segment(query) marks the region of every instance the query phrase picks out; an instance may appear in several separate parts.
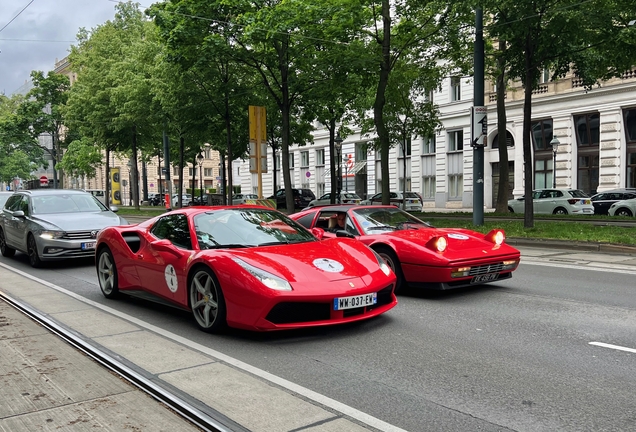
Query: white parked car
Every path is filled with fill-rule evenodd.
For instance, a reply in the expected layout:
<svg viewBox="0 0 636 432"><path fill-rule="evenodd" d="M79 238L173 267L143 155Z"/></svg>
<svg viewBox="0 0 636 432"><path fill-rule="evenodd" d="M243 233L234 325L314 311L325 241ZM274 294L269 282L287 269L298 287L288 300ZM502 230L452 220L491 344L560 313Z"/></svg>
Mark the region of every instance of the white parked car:
<svg viewBox="0 0 636 432"><path fill-rule="evenodd" d="M533 191L533 205L534 213L539 214L580 215L594 215L594 208L591 199L585 192L575 189L538 189ZM508 210L512 213L524 213L525 209L525 197L518 198L508 201Z"/></svg>
<svg viewBox="0 0 636 432"><path fill-rule="evenodd" d="M192 199L192 195L190 194L183 194L182 197L182 207L186 207L191 205ZM178 201L179 195L175 193L172 197L172 203L173 207L178 205Z"/></svg>
<svg viewBox="0 0 636 432"><path fill-rule="evenodd" d="M402 208L403 200L405 205L404 210L411 212L421 212L423 207L423 203L419 194L415 192L406 192L403 199L402 193L398 192L390 192L390 204ZM377 193L370 198L361 202L362 205L382 205L382 193Z"/></svg>
<svg viewBox="0 0 636 432"><path fill-rule="evenodd" d="M336 204L360 204L362 200L357 194L351 192L341 191L342 203L336 198ZM319 198L309 202L308 207L327 205L331 204L331 193L326 193Z"/></svg>
<svg viewBox="0 0 636 432"><path fill-rule="evenodd" d="M232 204L234 205L245 204L247 200L255 200L259 199L257 194L234 194L232 198Z"/></svg>
<svg viewBox="0 0 636 432"><path fill-rule="evenodd" d="M631 198L633 199L628 199L619 201L611 205L611 206L608 212L609 216L623 216L632 217L636 215L636 198Z"/></svg>

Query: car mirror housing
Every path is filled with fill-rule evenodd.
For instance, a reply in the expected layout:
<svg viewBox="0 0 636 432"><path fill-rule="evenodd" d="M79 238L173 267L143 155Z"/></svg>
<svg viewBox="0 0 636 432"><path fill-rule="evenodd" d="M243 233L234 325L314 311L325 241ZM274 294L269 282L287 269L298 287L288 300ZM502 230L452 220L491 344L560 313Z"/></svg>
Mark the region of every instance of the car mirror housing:
<svg viewBox="0 0 636 432"><path fill-rule="evenodd" d="M14 216L12 217L24 218L25 216L25 215L24 211L20 210L16 210L18 211L14 211L12 215Z"/></svg>
<svg viewBox="0 0 636 432"><path fill-rule="evenodd" d="M316 228L311 228L310 232L319 240L322 240L324 236L324 230L321 228L314 227Z"/></svg>
<svg viewBox="0 0 636 432"><path fill-rule="evenodd" d="M113 205L110 206L110 211L115 212L115 213L119 211L119 208L117 206Z"/></svg>

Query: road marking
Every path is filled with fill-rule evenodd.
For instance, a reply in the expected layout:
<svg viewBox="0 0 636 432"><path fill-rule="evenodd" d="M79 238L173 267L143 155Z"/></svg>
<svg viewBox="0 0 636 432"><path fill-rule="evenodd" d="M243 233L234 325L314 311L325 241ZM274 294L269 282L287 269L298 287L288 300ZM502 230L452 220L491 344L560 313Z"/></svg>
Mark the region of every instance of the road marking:
<svg viewBox="0 0 636 432"><path fill-rule="evenodd" d="M573 265L560 262L558 263L539 260L534 260L530 258L524 258L522 255L520 265L529 265L571 269L576 270L584 270L613 273L628 274L636 275L636 271L633 266L623 266L614 264L602 263L589 264L583 265L584 264ZM597 267L597 265L603 265L603 267Z"/></svg>
<svg viewBox="0 0 636 432"><path fill-rule="evenodd" d="M632 353L636 353L636 349L632 348L629 348L616 345L608 344L600 342L589 342L590 345L613 349Z"/></svg>
<svg viewBox="0 0 636 432"><path fill-rule="evenodd" d="M102 305L96 302L45 280L36 277L25 272L0 262L0 267L4 268L80 301L119 317L162 336L222 361L244 371L261 378L324 406L332 409L383 432L407 432L407 431L370 415L338 401L265 371L222 353L199 344L180 336L107 306Z"/></svg>

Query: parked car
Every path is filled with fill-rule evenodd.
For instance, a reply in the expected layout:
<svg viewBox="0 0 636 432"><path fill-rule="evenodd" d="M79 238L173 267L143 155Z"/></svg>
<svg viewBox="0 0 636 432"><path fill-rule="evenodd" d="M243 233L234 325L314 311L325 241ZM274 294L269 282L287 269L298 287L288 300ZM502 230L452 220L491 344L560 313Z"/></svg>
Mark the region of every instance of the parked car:
<svg viewBox="0 0 636 432"><path fill-rule="evenodd" d="M403 197L402 193L398 192L390 192L390 203L401 208L404 200L405 204L405 211L422 212L423 204L421 197L416 192L406 192ZM370 198L361 202L362 205L382 205L382 194L381 192L374 195Z"/></svg>
<svg viewBox="0 0 636 432"><path fill-rule="evenodd" d="M293 193L294 203L294 209L302 209L308 206L309 202L310 202L316 198L313 192L309 189L292 189ZM276 193L267 199L275 199L276 203L277 209L281 209L286 208L286 200L285 189L279 189Z"/></svg>
<svg viewBox="0 0 636 432"><path fill-rule="evenodd" d="M191 205L192 199L192 195L190 194L182 194L182 204L181 202L182 207L186 207ZM177 207L178 203L179 195L175 193L172 197L172 205Z"/></svg>
<svg viewBox="0 0 636 432"><path fill-rule="evenodd" d="M212 332L221 330L226 326L263 331L330 325L358 321L377 316L393 308L398 303L394 294L395 275L380 257L361 243L352 239L319 240L322 230L309 231L278 211L258 206L195 207L168 212L135 226L109 228L99 233L97 240L96 263L99 284L104 297L115 298L121 293L135 294L141 292L144 297L154 297L182 309L191 310L197 324L203 331Z"/></svg>
<svg viewBox="0 0 636 432"><path fill-rule="evenodd" d="M164 194L156 193L149 193L148 196L148 201L149 205L154 206L161 206L165 205L165 203Z"/></svg>
<svg viewBox="0 0 636 432"><path fill-rule="evenodd" d="M625 200L619 201L611 205L611 206L608 212L609 216L620 216L631 217L636 215L636 198L633 198Z"/></svg>
<svg viewBox="0 0 636 432"><path fill-rule="evenodd" d="M583 191L576 189L538 189L533 191L533 209L536 214L580 215L590 215L594 214L594 207L590 197ZM525 209L525 199L522 195L522 197L508 201L508 210L512 213L524 213Z"/></svg>
<svg viewBox="0 0 636 432"><path fill-rule="evenodd" d="M335 203L340 204L360 204L362 200L357 194L350 192L342 191L340 200L336 194ZM308 207L318 206L331 204L331 193L326 193L319 198L309 202Z"/></svg>
<svg viewBox="0 0 636 432"><path fill-rule="evenodd" d="M396 291L406 284L414 288L445 290L509 279L519 263L521 253L515 248L505 243L505 234L503 230L495 229L485 235L471 230L455 228L435 228L410 214L392 205L343 205L339 206L312 207L289 216L307 228L321 228L325 230L324 237L328 238L337 237L341 239L355 238L377 252L393 270L397 276ZM343 227L334 229L338 215L346 214Z"/></svg>
<svg viewBox="0 0 636 432"><path fill-rule="evenodd" d="M594 207L594 213L598 215L607 215L611 205L620 201L636 198L636 188L626 188L624 189L618 189L610 190L598 193L592 196L591 200Z"/></svg>
<svg viewBox="0 0 636 432"><path fill-rule="evenodd" d="M48 189L21 190L12 195L5 204L0 215L0 251L4 257L12 257L17 250L28 254L32 267L40 267L44 261L49 261L94 256L97 233L108 226L127 225L127 221L114 213L116 206L109 209L91 194L80 190Z"/></svg>
<svg viewBox="0 0 636 432"><path fill-rule="evenodd" d="M254 194L234 194L232 198L232 203L233 205L244 204L246 203L246 200L254 200L258 199L258 195Z"/></svg>
<svg viewBox="0 0 636 432"><path fill-rule="evenodd" d="M192 198L190 205L194 206L207 205L208 205L208 194L203 194L202 196L199 194L195 194Z"/></svg>

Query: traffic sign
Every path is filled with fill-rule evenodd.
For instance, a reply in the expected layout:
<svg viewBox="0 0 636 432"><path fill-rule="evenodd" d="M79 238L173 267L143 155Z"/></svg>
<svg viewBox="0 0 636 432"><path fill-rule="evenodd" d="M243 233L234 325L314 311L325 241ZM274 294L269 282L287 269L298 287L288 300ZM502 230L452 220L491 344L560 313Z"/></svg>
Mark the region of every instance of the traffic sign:
<svg viewBox="0 0 636 432"><path fill-rule="evenodd" d="M481 106L475 106L471 108L471 126L472 124L471 146L485 146L486 142L486 138L488 130L487 117L487 107Z"/></svg>

